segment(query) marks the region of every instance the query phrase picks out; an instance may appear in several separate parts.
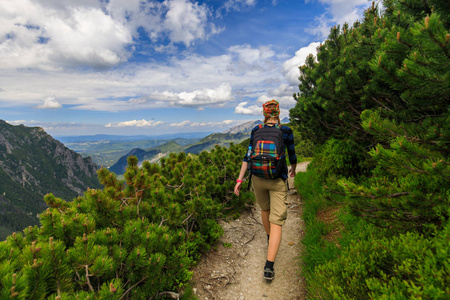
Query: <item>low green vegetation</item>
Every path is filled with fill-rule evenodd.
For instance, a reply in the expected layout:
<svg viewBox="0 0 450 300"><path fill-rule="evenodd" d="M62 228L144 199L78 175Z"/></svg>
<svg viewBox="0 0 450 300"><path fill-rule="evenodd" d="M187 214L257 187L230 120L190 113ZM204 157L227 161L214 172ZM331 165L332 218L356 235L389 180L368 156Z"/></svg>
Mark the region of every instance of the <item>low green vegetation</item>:
<svg viewBox="0 0 450 300"><path fill-rule="evenodd" d="M364 21L333 28L328 39L318 49L317 61L310 57L300 69L300 92L296 97L298 103L291 113L298 130L315 144L315 153L306 173L296 174L296 186L304 202L303 216L305 223L303 269L310 299L450 299L450 293L450 165L449 161L450 81L450 7L447 1L386 0L382 11L375 6L366 11Z"/></svg>
<svg viewBox="0 0 450 300"><path fill-rule="evenodd" d="M45 197L48 209L40 215L40 226L29 227L21 233L14 233L0 244L0 299L145 299L163 297L167 291L181 293L192 276L190 268L200 257L224 233L217 220L236 216L251 199L247 191L240 197L234 196L233 189L245 149L239 146L231 145L229 149L217 146L210 151L194 155L172 153L158 164L145 163L139 168L136 157L129 157L127 171L124 175L125 182L117 180L116 175L103 168L98 173L104 189L90 189L72 202L67 202L50 194Z"/></svg>
<svg viewBox="0 0 450 300"><path fill-rule="evenodd" d="M382 228L351 213L352 198L331 192L329 188L321 179L319 173L313 166L305 173L299 173L296 177L296 185L301 194L304 205L303 215L306 233L303 239L305 250L303 257L303 272L308 284L308 294L310 299L406 299L410 298L433 299L447 299L450 294L450 223L446 221L438 226L429 224L432 230L427 234L417 230L397 231L390 227Z"/></svg>

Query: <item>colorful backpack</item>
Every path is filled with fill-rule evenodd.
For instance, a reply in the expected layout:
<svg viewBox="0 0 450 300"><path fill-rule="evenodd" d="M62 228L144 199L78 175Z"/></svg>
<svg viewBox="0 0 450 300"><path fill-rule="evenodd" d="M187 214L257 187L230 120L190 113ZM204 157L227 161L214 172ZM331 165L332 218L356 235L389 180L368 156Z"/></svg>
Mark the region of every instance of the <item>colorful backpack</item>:
<svg viewBox="0 0 450 300"><path fill-rule="evenodd" d="M282 174L286 172L287 168L285 156L285 147L282 132L279 125L265 127L264 124L260 124L258 129L254 132L253 137L251 152L249 163L249 168L250 174L263 178L270 179L280 178Z"/></svg>

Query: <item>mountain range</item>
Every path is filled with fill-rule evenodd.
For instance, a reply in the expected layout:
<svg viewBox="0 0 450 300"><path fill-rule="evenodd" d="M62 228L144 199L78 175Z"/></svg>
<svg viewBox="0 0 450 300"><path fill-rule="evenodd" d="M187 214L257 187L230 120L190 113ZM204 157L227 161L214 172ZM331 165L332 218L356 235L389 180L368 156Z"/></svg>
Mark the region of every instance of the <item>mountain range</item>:
<svg viewBox="0 0 450 300"><path fill-rule="evenodd" d="M197 142L189 145L180 145L175 141L171 141L157 146L144 149L140 148L134 148L130 151L118 159L119 160L108 169L117 174L122 174L125 172L127 165L127 157L131 155L137 156L140 164L144 161L147 160L151 162L156 162L161 158L172 152L181 152L197 154L203 151L209 151L216 145L227 146L231 143L239 143L249 138L249 134L254 127L263 123L259 120L256 120L237 125L222 133L215 133L208 135ZM287 123L290 119L284 118L281 123Z"/></svg>
<svg viewBox="0 0 450 300"><path fill-rule="evenodd" d="M79 154L69 149L46 133L41 127L27 127L22 125L14 126L0 119L0 241L8 235L29 225L38 224L38 214L47 208L43 199L44 195L49 193L68 201L80 195L88 188L99 188L100 184L97 175L98 166L89 158L84 158Z"/></svg>

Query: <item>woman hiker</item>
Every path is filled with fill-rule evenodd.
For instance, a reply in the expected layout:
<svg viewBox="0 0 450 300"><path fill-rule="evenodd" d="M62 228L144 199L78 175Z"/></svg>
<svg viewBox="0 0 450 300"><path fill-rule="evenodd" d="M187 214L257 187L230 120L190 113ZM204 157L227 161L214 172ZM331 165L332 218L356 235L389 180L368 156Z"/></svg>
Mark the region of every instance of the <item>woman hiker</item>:
<svg viewBox="0 0 450 300"><path fill-rule="evenodd" d="M252 185L256 200L261 208L261 219L268 238L268 247L267 260L264 269L264 278L267 280L273 280L274 276L274 263L280 245L282 233L282 226L284 225L287 215L287 207L285 203L287 198L288 186L287 188L288 171L286 165L285 156L282 156L283 167L277 178L271 179L264 178L258 174L252 177ZM296 173L297 158L295 152L293 131L287 126L281 126L279 117L280 113L279 104L276 100L272 100L263 104L264 124L256 126L251 132L249 148L244 158L236 185L235 184L234 193L239 196L240 191L243 180L249 165L252 153L254 138L257 135L259 140L264 130L258 134L256 132L262 128L275 127L281 129L283 142L282 153L287 146L289 160L291 167L289 176L294 177ZM264 148L260 143L256 148Z"/></svg>

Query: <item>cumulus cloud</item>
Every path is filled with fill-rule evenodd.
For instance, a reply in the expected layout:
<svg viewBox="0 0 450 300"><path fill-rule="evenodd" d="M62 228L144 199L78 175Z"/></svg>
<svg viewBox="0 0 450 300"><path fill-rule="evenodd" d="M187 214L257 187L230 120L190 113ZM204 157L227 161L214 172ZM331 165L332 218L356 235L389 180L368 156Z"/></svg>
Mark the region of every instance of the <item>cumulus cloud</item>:
<svg viewBox="0 0 450 300"><path fill-rule="evenodd" d="M147 120L143 119L141 120L134 120L119 122L112 122L105 125L105 127L155 127L163 124L165 123L161 121Z"/></svg>
<svg viewBox="0 0 450 300"><path fill-rule="evenodd" d="M134 103L144 103L158 101L161 103L168 103L173 106L190 107L198 107L223 104L232 99L232 88L228 83L224 83L215 89L206 88L189 92L185 91L177 93L168 91L158 92L154 92L143 97L130 99L129 102Z"/></svg>
<svg viewBox="0 0 450 300"><path fill-rule="evenodd" d="M58 109L62 107L62 105L57 101L55 97L49 97L43 100L45 101L41 104L36 107L39 109Z"/></svg>
<svg viewBox="0 0 450 300"><path fill-rule="evenodd" d="M184 127L189 125L193 122L187 120L177 123L172 123L168 126L177 127Z"/></svg>
<svg viewBox="0 0 450 300"><path fill-rule="evenodd" d="M306 58L311 54L316 56L317 52L317 47L321 44L318 42L313 42L307 46L303 47L296 51L294 56L288 60L284 62L283 67L284 72L285 76L289 83L293 84L298 85L299 81L298 79L300 75L299 70L300 66L304 65Z"/></svg>
<svg viewBox="0 0 450 300"><path fill-rule="evenodd" d="M64 66L81 64L99 67L114 65L125 60L127 55L123 47L132 41L130 31L122 24L104 12L98 7L85 6L49 7L50 3L42 6L38 1L22 0L1 2L0 9L4 11L0 16L0 37L4 37L0 41L0 68L28 68L57 69Z"/></svg>
<svg viewBox="0 0 450 300"><path fill-rule="evenodd" d="M246 107L248 104L247 100L246 102L242 102L238 104L239 105L235 107L235 113L239 114L250 115L261 115L262 113L262 107L255 105L250 106Z"/></svg>
<svg viewBox="0 0 450 300"><path fill-rule="evenodd" d="M238 122L239 121L231 120L226 120L214 122L195 122L188 120L184 120L184 121L177 123L173 123L169 124L169 126L176 127L211 127L209 128L215 127L213 128L228 126L231 124Z"/></svg>
<svg viewBox="0 0 450 300"><path fill-rule="evenodd" d="M212 21L212 14L207 6L185 0L148 1L144 2L139 1L112 0L107 2L85 0L76 2L64 0L59 1L29 0L0 1L0 68L34 68L52 70L66 67L83 66L102 68L114 66L128 60L134 48L132 46L138 36L138 29L143 29L153 41L159 41L168 39L168 44L182 43L189 47L196 39L207 39L210 35L219 33L222 29L216 28ZM166 45L165 49L170 49L170 45Z"/></svg>
<svg viewBox="0 0 450 300"><path fill-rule="evenodd" d="M208 23L208 17L211 13L205 5L201 5L184 0L173 0L171 1L167 1L168 9L164 23L164 28L169 32L169 36L172 42L181 42L188 46L196 39L204 39L208 36L207 29L204 25ZM214 33L219 32L213 25L212 32Z"/></svg>
<svg viewBox="0 0 450 300"><path fill-rule="evenodd" d="M347 23L351 25L356 21L363 15L363 11L372 3L366 0L319 0L317 1L327 6L326 12L323 15L316 17L314 24L307 28L306 31L321 38L325 38L329 35L330 27L336 24L341 24ZM308 0L305 2L312 2L312 0Z"/></svg>

